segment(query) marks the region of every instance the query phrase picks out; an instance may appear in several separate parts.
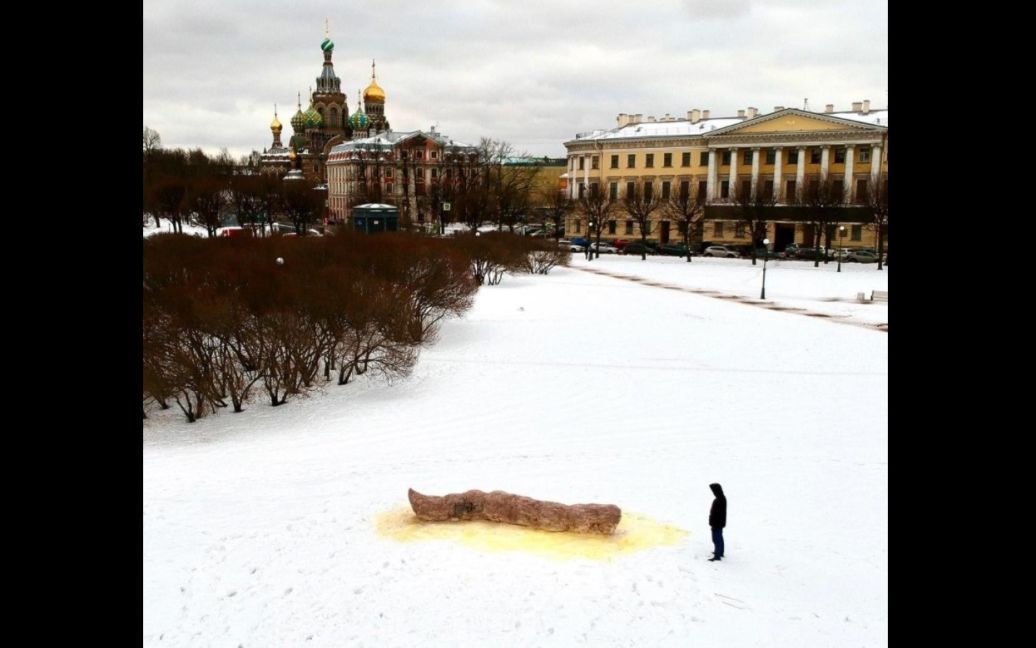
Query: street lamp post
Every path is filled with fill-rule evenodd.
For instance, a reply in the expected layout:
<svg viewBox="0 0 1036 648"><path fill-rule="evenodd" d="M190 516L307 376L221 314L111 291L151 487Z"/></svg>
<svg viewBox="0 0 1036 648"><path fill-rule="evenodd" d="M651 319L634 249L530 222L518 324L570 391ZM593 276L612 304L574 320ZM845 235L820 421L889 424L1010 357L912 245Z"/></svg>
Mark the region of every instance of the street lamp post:
<svg viewBox="0 0 1036 648"><path fill-rule="evenodd" d="M766 268L768 257L768 247L770 242L768 238L763 239L764 247L764 262L762 278L762 286L760 298L761 300L765 300L765 282Z"/></svg>
<svg viewBox="0 0 1036 648"><path fill-rule="evenodd" d="M839 228L839 239L840 247L838 255L838 265L837 272L841 272L841 267L842 257L844 254L844 240L845 226L841 225Z"/></svg>

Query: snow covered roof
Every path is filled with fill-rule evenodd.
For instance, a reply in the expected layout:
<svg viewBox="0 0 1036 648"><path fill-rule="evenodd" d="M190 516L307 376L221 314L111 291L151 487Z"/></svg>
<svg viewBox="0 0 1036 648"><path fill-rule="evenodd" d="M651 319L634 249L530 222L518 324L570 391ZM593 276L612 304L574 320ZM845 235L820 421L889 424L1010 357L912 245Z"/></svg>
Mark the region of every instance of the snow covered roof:
<svg viewBox="0 0 1036 648"><path fill-rule="evenodd" d="M361 150L365 151L387 149L391 148L400 142L417 136L421 136L434 141L444 147L453 146L464 148L475 148L468 144L455 141L441 134L417 130L413 131L387 131L365 138L356 139L334 146L331 150L331 154Z"/></svg>
<svg viewBox="0 0 1036 648"><path fill-rule="evenodd" d="M577 134L576 138L565 143L565 145L590 140L638 139L656 137L684 137L705 136L721 129L726 129L749 121L772 116L785 110L760 115L750 119L746 117L725 117L702 119L695 123L682 119L631 124L608 130L603 129ZM823 117L834 117L888 128L888 109L869 111L867 115L859 112L813 113L806 111L796 111Z"/></svg>

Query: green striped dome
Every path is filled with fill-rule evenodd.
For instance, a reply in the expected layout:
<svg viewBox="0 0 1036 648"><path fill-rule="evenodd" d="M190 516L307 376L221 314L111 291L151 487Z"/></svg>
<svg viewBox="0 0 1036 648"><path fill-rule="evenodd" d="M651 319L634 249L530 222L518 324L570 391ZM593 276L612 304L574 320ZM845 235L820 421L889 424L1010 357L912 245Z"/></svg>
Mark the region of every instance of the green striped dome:
<svg viewBox="0 0 1036 648"><path fill-rule="evenodd" d="M357 111L350 116L349 121L350 126L354 129L363 129L367 127L368 119L365 113L358 109Z"/></svg>
<svg viewBox="0 0 1036 648"><path fill-rule="evenodd" d="M323 121L321 116L312 105L310 107L305 114L305 123L307 127L313 128L317 128L321 126Z"/></svg>
<svg viewBox="0 0 1036 648"><path fill-rule="evenodd" d="M320 47L325 52L334 50L334 43L329 38L325 38L321 43Z"/></svg>

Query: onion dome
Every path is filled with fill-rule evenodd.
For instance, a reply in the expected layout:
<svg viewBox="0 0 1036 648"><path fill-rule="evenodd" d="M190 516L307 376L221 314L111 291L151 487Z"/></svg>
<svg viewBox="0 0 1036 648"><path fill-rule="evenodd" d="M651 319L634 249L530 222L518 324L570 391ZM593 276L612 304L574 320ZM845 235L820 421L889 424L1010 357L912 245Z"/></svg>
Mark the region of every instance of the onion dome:
<svg viewBox="0 0 1036 648"><path fill-rule="evenodd" d="M282 125L278 118L276 108L275 106L275 116L270 126L271 130L276 134L279 134L282 130Z"/></svg>
<svg viewBox="0 0 1036 648"><path fill-rule="evenodd" d="M321 47L322 51L333 51L334 47L334 43L329 38L325 38L321 43L320 47Z"/></svg>
<svg viewBox="0 0 1036 648"><path fill-rule="evenodd" d="M349 123L352 129L357 130L361 130L367 127L369 121L367 115L362 110L362 108L358 108L349 118Z"/></svg>
<svg viewBox="0 0 1036 648"><path fill-rule="evenodd" d="M368 87L364 90L363 97L365 102L377 102L384 103L385 99L385 94L382 88L376 82L374 62L372 59L372 80Z"/></svg>
<svg viewBox="0 0 1036 648"><path fill-rule="evenodd" d="M290 121L294 131L299 131L303 129L305 125L305 116L301 110L300 97L297 111Z"/></svg>
<svg viewBox="0 0 1036 648"><path fill-rule="evenodd" d="M321 116L311 104L304 116L306 128L319 128L322 124L323 120Z"/></svg>

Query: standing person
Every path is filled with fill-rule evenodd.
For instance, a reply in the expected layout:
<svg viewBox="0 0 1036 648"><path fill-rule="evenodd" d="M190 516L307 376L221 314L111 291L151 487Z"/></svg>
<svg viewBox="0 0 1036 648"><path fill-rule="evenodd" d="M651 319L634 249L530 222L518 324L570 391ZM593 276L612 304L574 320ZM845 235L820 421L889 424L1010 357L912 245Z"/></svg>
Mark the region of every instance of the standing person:
<svg viewBox="0 0 1036 648"><path fill-rule="evenodd" d="M723 529L726 523L727 501L720 484L718 483L713 483L709 486L715 496L715 498L710 510L709 518L709 522L712 532L712 538L714 545L714 555L708 561L718 561L722 560L724 553L724 548Z"/></svg>

